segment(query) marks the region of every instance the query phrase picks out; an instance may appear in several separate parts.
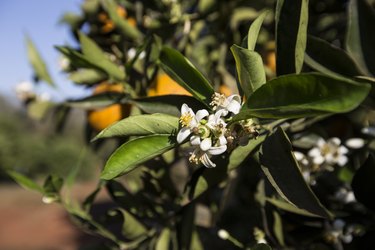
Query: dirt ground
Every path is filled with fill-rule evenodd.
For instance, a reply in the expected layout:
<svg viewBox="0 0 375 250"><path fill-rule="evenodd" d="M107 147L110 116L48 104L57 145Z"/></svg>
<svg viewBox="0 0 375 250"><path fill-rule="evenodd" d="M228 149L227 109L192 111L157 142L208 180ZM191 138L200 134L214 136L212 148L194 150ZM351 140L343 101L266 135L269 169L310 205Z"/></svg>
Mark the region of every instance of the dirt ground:
<svg viewBox="0 0 375 250"><path fill-rule="evenodd" d="M98 239L82 232L70 221L69 217L63 208L57 204L43 204L41 194L24 189L18 185L8 184L2 184L0 187L0 250L74 250L87 247L94 244ZM95 188L95 183L80 184L76 189L80 192L75 192L79 199ZM99 196L99 200L106 200L105 194Z"/></svg>

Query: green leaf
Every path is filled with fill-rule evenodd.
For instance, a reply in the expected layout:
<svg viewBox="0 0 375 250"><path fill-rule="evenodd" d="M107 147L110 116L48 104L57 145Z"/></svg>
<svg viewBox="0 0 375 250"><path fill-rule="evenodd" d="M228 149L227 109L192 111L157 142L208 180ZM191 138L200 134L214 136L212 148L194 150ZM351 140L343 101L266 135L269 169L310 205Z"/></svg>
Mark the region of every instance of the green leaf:
<svg viewBox="0 0 375 250"><path fill-rule="evenodd" d="M277 75L282 75L300 72L303 64L306 44L306 40L308 20L308 0L295 1L293 0L278 0L276 7L276 56Z"/></svg>
<svg viewBox="0 0 375 250"><path fill-rule="evenodd" d="M374 201L375 193L375 158L371 153L368 158L362 166L358 169L353 178L351 185L355 195L356 199L367 207L375 211L375 199Z"/></svg>
<svg viewBox="0 0 375 250"><path fill-rule="evenodd" d="M74 49L66 46L55 46L56 49L66 57L68 58L71 65L77 68L90 68L100 70L100 68L99 68L92 63L88 61L88 59L84 57L81 53Z"/></svg>
<svg viewBox="0 0 375 250"><path fill-rule="evenodd" d="M74 82L78 84L91 85L92 85L105 80L108 78L107 75L100 70L92 69L80 69L80 70L73 72L69 75L69 79Z"/></svg>
<svg viewBox="0 0 375 250"><path fill-rule="evenodd" d="M211 98L214 93L214 91L212 87L206 78L194 67L192 63L179 52L178 51L168 47L163 47L159 58L163 69L169 76L183 87L199 100L207 104L207 105L211 102Z"/></svg>
<svg viewBox="0 0 375 250"><path fill-rule="evenodd" d="M26 189L32 190L35 191L42 193L43 192L43 188L35 182L26 176L15 171L8 170L7 173L10 177L20 185Z"/></svg>
<svg viewBox="0 0 375 250"><path fill-rule="evenodd" d="M155 248L155 250L160 250L171 249L169 248L170 242L170 236L171 232L169 228L164 228L161 232L158 238Z"/></svg>
<svg viewBox="0 0 375 250"><path fill-rule="evenodd" d="M178 249L185 250L189 250L191 249L192 237L194 230L195 224L194 226L195 213L196 209L195 204L194 202L188 204L181 209L176 225L176 230L178 242Z"/></svg>
<svg viewBox="0 0 375 250"><path fill-rule="evenodd" d="M313 217L320 217L315 214L311 213L304 209L301 209L281 199L272 198L266 197L266 201L276 207L286 211L289 212L304 216Z"/></svg>
<svg viewBox="0 0 375 250"><path fill-rule="evenodd" d="M253 153L256 148L263 142L266 137L264 134L256 139L251 139L247 145L245 146L239 146L232 151L229 158L228 171L230 171L238 167L249 155Z"/></svg>
<svg viewBox="0 0 375 250"><path fill-rule="evenodd" d="M121 215L123 220L122 229L122 234L128 239L133 240L137 238L142 235L147 233L147 229L146 228L137 218L127 211L123 209L116 209L115 211Z"/></svg>
<svg viewBox="0 0 375 250"><path fill-rule="evenodd" d="M267 10L263 10L259 15L254 21L251 25L248 32L247 49L250 50L254 51L255 49L256 43L258 38L259 32L263 22L267 15L271 11Z"/></svg>
<svg viewBox="0 0 375 250"><path fill-rule="evenodd" d="M120 175L126 174L134 169L140 164L145 162L169 150L175 146L174 138L171 138L171 136L161 135L152 135L154 136L149 136L137 138L133 140L127 142L120 146L110 157L106 163L105 167L101 174L101 178L107 180L113 179Z"/></svg>
<svg viewBox="0 0 375 250"><path fill-rule="evenodd" d="M235 59L238 78L242 89L247 99L250 97L252 93L266 82L266 77L264 69L263 62L261 56L257 52L242 48L236 45L232 45L231 50Z"/></svg>
<svg viewBox="0 0 375 250"><path fill-rule="evenodd" d="M341 113L350 111L357 107L367 96L371 87L369 84L362 83L360 84L348 79L339 79L315 73L292 75L281 76L270 81L258 89L246 102L243 106L239 114L234 117L233 120L241 120L253 117L268 118L293 118L320 115L331 113Z"/></svg>
<svg viewBox="0 0 375 250"><path fill-rule="evenodd" d="M326 218L331 218L330 214L323 206L306 183L299 169L298 165L291 151L292 149L289 139L282 129L279 127L276 132L268 136L262 145L261 152L259 156L262 169L268 179L279 195L291 204L300 209L303 209L318 216Z"/></svg>
<svg viewBox="0 0 375 250"><path fill-rule="evenodd" d="M103 93L97 94L87 97L80 99L67 101L64 105L71 107L90 110L91 109L96 109L101 108L117 103L127 103L129 98L129 96L121 93L113 92L105 92L107 93Z"/></svg>
<svg viewBox="0 0 375 250"><path fill-rule="evenodd" d="M122 17L117 13L117 6L118 6L115 1L111 0L103 0L102 3L103 8L108 12L110 18L113 22L118 30L122 34L126 37L133 39L140 39L142 36L142 34L137 28L130 25L128 21Z"/></svg>
<svg viewBox="0 0 375 250"><path fill-rule="evenodd" d="M79 38L84 58L89 62L97 67L101 69L116 80L122 80L125 78L125 74L124 70L120 69L120 67L111 61L110 60L105 54L99 46L90 38L84 34L83 33L79 33Z"/></svg>
<svg viewBox="0 0 375 250"><path fill-rule="evenodd" d="M351 0L348 8L349 12L349 18L347 34L346 41L346 48L352 57L366 74L369 75L375 76L375 35L373 26L375 22L375 13L374 9L370 6L366 0Z"/></svg>
<svg viewBox="0 0 375 250"><path fill-rule="evenodd" d="M179 126L179 119L180 118L164 114L155 114L151 114L139 115L131 116L113 124L102 131L93 139L106 138L120 136L134 136L157 135L170 135L175 132L176 132Z"/></svg>
<svg viewBox="0 0 375 250"><path fill-rule="evenodd" d="M273 227L273 231L278 242L281 246L285 246L284 238L283 227L282 221L281 217L278 212L274 210L273 212L272 210L274 220Z"/></svg>
<svg viewBox="0 0 375 250"><path fill-rule="evenodd" d="M38 80L41 80L47 82L50 86L55 86L51 77L49 73L46 65L40 54L32 41L29 37L26 37L27 54L30 63Z"/></svg>
<svg viewBox="0 0 375 250"><path fill-rule="evenodd" d="M351 57L343 50L338 47L334 46L323 40L319 38L311 36L308 36L307 45L306 50L305 61L309 66L318 71L335 77L346 76L351 77L356 76L363 75Z"/></svg>
<svg viewBox="0 0 375 250"><path fill-rule="evenodd" d="M272 248L268 245L264 243L260 243L258 244L254 245L256 246L251 247L251 250L272 250Z"/></svg>

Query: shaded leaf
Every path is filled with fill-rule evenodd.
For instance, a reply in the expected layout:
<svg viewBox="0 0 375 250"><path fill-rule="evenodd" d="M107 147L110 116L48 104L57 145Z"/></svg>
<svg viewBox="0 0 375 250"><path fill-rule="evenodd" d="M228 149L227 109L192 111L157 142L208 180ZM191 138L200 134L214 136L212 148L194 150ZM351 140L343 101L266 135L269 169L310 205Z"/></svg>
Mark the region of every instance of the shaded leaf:
<svg viewBox="0 0 375 250"><path fill-rule="evenodd" d="M163 69L169 76L183 87L188 91L195 97L208 105L211 100L211 96L215 93L212 87L206 78L197 70L194 65L178 51L168 47L163 47L160 55L160 59L161 65Z"/></svg>
<svg viewBox="0 0 375 250"><path fill-rule="evenodd" d="M271 11L267 10L264 10L266 11L262 11L259 15L253 22L250 27L248 32L247 49L250 50L254 51L255 49L256 43L258 38L259 32L263 22L267 15Z"/></svg>
<svg viewBox="0 0 375 250"><path fill-rule="evenodd" d="M300 171L297 163L293 155L291 145L289 139L281 128L278 128L276 132L268 136L263 143L261 148L260 161L263 171L270 182L279 194L282 197L291 204L300 209L303 209L318 216L327 218L331 217L330 213L325 209L306 183Z"/></svg>
<svg viewBox="0 0 375 250"><path fill-rule="evenodd" d="M38 79L47 82L50 86L55 86L51 77L48 71L47 67L45 63L34 44L30 38L26 37L27 54L28 56L29 61L34 71L34 72Z"/></svg>
<svg viewBox="0 0 375 250"><path fill-rule="evenodd" d="M79 33L79 38L84 58L89 62L102 70L112 77L116 80L123 80L125 77L125 71L123 70L109 59L98 45L90 38L84 34L83 33Z"/></svg>
<svg viewBox="0 0 375 250"><path fill-rule="evenodd" d="M254 245L256 246L251 247L251 250L272 250L272 249L269 245L262 243L258 244Z"/></svg>
<svg viewBox="0 0 375 250"><path fill-rule="evenodd" d="M306 49L305 62L311 67L316 70L329 75L336 76L346 76L351 77L361 75L363 75L351 57L343 50L338 47L334 46L323 40L319 38L311 36L308 36L307 45Z"/></svg>
<svg viewBox="0 0 375 250"><path fill-rule="evenodd" d="M281 217L277 211L274 211L272 212L274 220L273 227L273 231L279 244L282 246L285 246L283 230L282 220Z"/></svg>
<svg viewBox="0 0 375 250"><path fill-rule="evenodd" d="M364 83L360 84L348 79L340 79L314 73L281 76L270 81L266 84L260 87L246 102L243 106L239 114L234 117L234 121L253 117L270 118L293 118L320 115L331 113L339 113L351 111L359 105L367 96L371 87Z"/></svg>
<svg viewBox="0 0 375 250"><path fill-rule="evenodd" d="M69 100L64 104L69 107L73 107L83 109L94 109L101 108L117 103L127 103L129 99L129 96L121 93L115 92L105 92L107 93L103 93L97 94L87 97L80 99L73 100Z"/></svg>
<svg viewBox="0 0 375 250"><path fill-rule="evenodd" d="M191 248L192 237L195 225L194 226L195 210L195 203L190 203L185 206L182 209L176 225L176 230L178 242L178 249L185 250L190 250Z"/></svg>
<svg viewBox="0 0 375 250"><path fill-rule="evenodd" d="M189 96L179 95L162 95L164 96L159 96L143 98L134 99L131 103L135 104L140 109L147 113L162 113L171 115L176 116L180 116L181 106L185 103L189 105L192 109L196 111L200 109L206 108L202 103L193 97Z"/></svg>
<svg viewBox="0 0 375 250"><path fill-rule="evenodd" d="M375 198L374 200L375 194L375 161L374 157L371 153L368 158L360 168L358 169L353 178L351 185L353 189L356 199L367 207L375 211Z"/></svg>
<svg viewBox="0 0 375 250"><path fill-rule="evenodd" d="M230 171L238 167L245 159L249 157L259 145L263 142L266 137L264 134L256 139L251 139L247 145L245 146L239 146L232 151L229 158L228 171Z"/></svg>
<svg viewBox="0 0 375 250"><path fill-rule="evenodd" d="M110 157L106 163L105 167L101 174L101 178L107 180L113 179L120 175L126 174L134 169L140 164L145 162L167 151L175 146L175 143L170 136L160 135L155 135L153 136L149 136L137 138L133 140L127 142L120 146Z"/></svg>
<svg viewBox="0 0 375 250"><path fill-rule="evenodd" d="M135 239L140 236L148 232L147 231L147 230L143 223L140 222L137 218L127 211L123 209L118 209L114 210L116 211L121 215L123 220L122 225L122 234L127 238L131 240Z"/></svg>
<svg viewBox="0 0 375 250"><path fill-rule="evenodd" d="M375 35L373 26L375 22L375 12L373 8L368 4L366 0L351 0L348 8L349 12L349 18L347 34L346 41L346 48L350 54L360 67L367 75L372 74L372 76L375 76Z"/></svg>
<svg viewBox="0 0 375 250"><path fill-rule="evenodd" d="M295 1L291 0L278 0L276 7L276 56L276 64L277 76L282 75L300 72L303 64L306 44L306 40L308 20L308 0Z"/></svg>
<svg viewBox="0 0 375 250"><path fill-rule="evenodd" d="M120 136L140 136L156 134L161 135L170 135L178 130L179 124L179 118L177 117L164 114L153 114L139 115L131 116L113 124L102 131L93 139L106 138Z"/></svg>
<svg viewBox="0 0 375 250"><path fill-rule="evenodd" d="M88 61L88 59L83 56L80 52L72 48L65 46L55 46L55 48L67 58L69 59L69 63L73 66L77 68L91 68L99 70L101 69L92 63Z"/></svg>
<svg viewBox="0 0 375 250"><path fill-rule="evenodd" d="M266 201L276 207L286 211L289 212L305 216L312 217L320 217L316 215L307 211L308 210L298 208L295 206L291 204L280 199L266 197Z"/></svg>
<svg viewBox="0 0 375 250"><path fill-rule="evenodd" d="M252 93L266 82L266 77L264 69L263 62L261 56L257 52L242 48L236 45L232 45L231 50L235 59L238 78L242 89L247 99L249 98Z"/></svg>

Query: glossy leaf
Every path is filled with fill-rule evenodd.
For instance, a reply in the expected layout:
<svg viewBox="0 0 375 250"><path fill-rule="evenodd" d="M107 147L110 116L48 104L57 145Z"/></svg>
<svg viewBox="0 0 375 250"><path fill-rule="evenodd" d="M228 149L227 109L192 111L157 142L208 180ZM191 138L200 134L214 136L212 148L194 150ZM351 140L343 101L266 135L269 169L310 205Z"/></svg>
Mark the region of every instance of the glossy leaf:
<svg viewBox="0 0 375 250"><path fill-rule="evenodd" d="M29 37L26 37L26 41L27 51L28 58L31 65L38 80L40 80L44 81L49 84L49 85L54 86L54 84L46 65L36 47L32 41Z"/></svg>
<svg viewBox="0 0 375 250"><path fill-rule="evenodd" d="M26 189L32 190L35 191L42 193L43 192L43 188L35 182L26 176L15 171L8 170L7 173L10 177L20 185Z"/></svg>
<svg viewBox="0 0 375 250"><path fill-rule="evenodd" d="M164 114L155 114L151 114L139 115L131 116L120 121L108 127L99 133L94 139L114 137L119 136L135 136L156 135L170 135L175 132L176 132L179 126L179 118L177 117Z"/></svg>
<svg viewBox="0 0 375 250"><path fill-rule="evenodd" d="M101 174L101 178L107 180L113 179L120 175L126 174L134 169L140 164L145 162L167 151L175 146L175 143L170 136L162 135L155 135L153 136L149 136L137 138L133 140L127 142L120 146L110 157L106 163L105 167Z"/></svg>
<svg viewBox="0 0 375 250"><path fill-rule="evenodd" d="M263 62L261 56L257 52L242 48L236 45L232 45L231 50L235 59L238 78L242 89L247 99L249 98L252 93L266 82L266 77L264 69Z"/></svg>
<svg viewBox="0 0 375 250"><path fill-rule="evenodd" d="M73 72L69 75L69 79L74 82L78 84L91 85L95 84L104 80L107 79L107 75L101 71L100 70L90 69L80 69L80 70Z"/></svg>
<svg viewBox="0 0 375 250"><path fill-rule="evenodd" d="M367 96L370 89L370 85L363 83L360 84L348 79L340 79L314 73L307 74L281 76L270 81L258 89L246 102L243 106L239 114L234 117L234 121L253 117L270 118L293 118L320 115L332 113L339 113L351 111L359 105Z"/></svg>
<svg viewBox="0 0 375 250"><path fill-rule="evenodd" d="M128 21L122 17L117 13L117 6L118 6L114 0L105 0L101 2L103 6L108 13L110 18L113 22L114 23L116 28L126 37L133 39L137 39L141 37L143 35L142 34L137 28L130 25Z"/></svg>
<svg viewBox="0 0 375 250"><path fill-rule="evenodd" d="M271 198L266 197L266 201L278 208L286 211L304 216L313 217L320 217L315 214L311 213L304 209L301 209L281 199Z"/></svg>
<svg viewBox="0 0 375 250"><path fill-rule="evenodd" d="M187 90L195 97L208 105L211 100L211 96L215 93L212 87L206 78L197 70L193 64L178 51L168 47L163 47L160 55L160 59L161 65L165 72L174 80Z"/></svg>
<svg viewBox="0 0 375 250"><path fill-rule="evenodd" d="M91 68L99 70L101 69L92 63L88 61L88 59L84 57L81 53L74 49L66 46L55 46L55 48L67 58L68 58L71 65L78 68Z"/></svg>
<svg viewBox="0 0 375 250"><path fill-rule="evenodd" d="M346 47L349 53L354 59L358 64L363 71L368 75L375 76L375 46L374 48L375 40L374 26L375 20L375 12L373 8L368 4L366 0L351 0L348 8L349 12L349 18L347 34L346 41Z"/></svg>
<svg viewBox="0 0 375 250"><path fill-rule="evenodd" d="M295 1L291 0L278 0L276 7L276 60L276 65L277 75L282 75L294 73L300 73L303 63L306 44L306 40L308 20L308 0Z"/></svg>
<svg viewBox="0 0 375 250"><path fill-rule="evenodd" d="M266 11L262 11L259 15L253 22L250 27L248 33L248 38L247 49L250 50L254 51L255 49L256 43L258 38L259 32L263 22L267 15L270 11L268 10L264 10Z"/></svg>
<svg viewBox="0 0 375 250"><path fill-rule="evenodd" d="M247 158L251 155L258 146L263 142L266 137L267 136L263 135L255 139L250 140L248 144L245 146L239 146L232 151L229 158L228 171L230 171L236 168Z"/></svg>
<svg viewBox="0 0 375 250"><path fill-rule="evenodd" d="M273 231L278 242L281 246L285 246L284 238L283 227L282 220L280 214L276 211L274 211L272 212L274 220L273 227Z"/></svg>
<svg viewBox="0 0 375 250"><path fill-rule="evenodd" d="M81 45L82 50L84 57L88 61L92 64L101 69L116 80L122 80L125 78L125 74L124 70L120 69L120 67L114 63L106 56L102 50L93 40L82 33L79 33L79 38Z"/></svg>
<svg viewBox="0 0 375 250"><path fill-rule="evenodd" d="M70 100L65 103L66 106L71 107L83 109L94 109L101 108L117 103L127 103L129 99L129 96L120 93L114 92L106 92L108 93L103 93L97 94L87 97L80 99L74 100Z"/></svg>
<svg viewBox="0 0 375 250"><path fill-rule="evenodd" d="M305 61L309 66L318 71L323 73L337 77L342 76L346 76L351 77L355 76L364 75L358 68L356 64L350 56L343 50L319 38L311 36L308 36L307 45L306 50Z"/></svg>
<svg viewBox="0 0 375 250"><path fill-rule="evenodd" d="M374 201L375 193L375 157L371 154L365 162L357 171L354 176L351 184L355 195L356 199L367 207L375 211L375 199Z"/></svg>
<svg viewBox="0 0 375 250"><path fill-rule="evenodd" d="M268 179L279 195L291 204L300 209L303 209L318 216L326 218L330 218L330 214L323 206L306 183L299 169L298 164L293 156L292 149L289 139L281 128L278 128L276 132L268 136L262 145L259 157L262 169Z"/></svg>

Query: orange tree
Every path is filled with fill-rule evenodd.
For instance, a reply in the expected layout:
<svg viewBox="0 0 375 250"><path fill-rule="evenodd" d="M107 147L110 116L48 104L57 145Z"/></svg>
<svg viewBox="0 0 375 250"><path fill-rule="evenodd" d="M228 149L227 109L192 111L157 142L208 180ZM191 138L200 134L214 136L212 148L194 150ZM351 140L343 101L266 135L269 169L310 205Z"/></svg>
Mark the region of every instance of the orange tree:
<svg viewBox="0 0 375 250"><path fill-rule="evenodd" d="M72 82L105 91L79 100L69 100L56 106L87 109L89 121L98 128L91 141L104 141L110 138L118 138L121 144L106 160L96 189L81 206L74 206L60 191L64 181L56 176L50 176L42 187L18 173L10 172L11 176L24 185L43 193L45 201L59 201L79 223L108 240L108 246L115 249L252 249L289 248L302 249L310 247L329 249L358 248L371 248L374 220L373 186L374 180L373 136L373 69L374 37L370 29L375 20L375 14L366 0L350 0L348 16L341 10L331 13L335 26L329 20L326 31L338 32L337 40L346 43L347 51L308 34L309 16L312 33L329 40L329 33L320 32L321 23L316 12L328 6L321 1L271 1L136 1L92 0L83 2L81 15L66 14L63 18L71 27L80 47L56 46L69 62L65 70ZM114 205L97 220L91 214L97 193L106 188ZM50 82L33 49L32 63L40 79ZM92 114L103 114L106 124L89 119ZM342 35L339 24L348 21L346 36ZM116 117L109 114L109 110L116 110ZM118 225L119 230L112 230L114 225ZM265 56L266 68L261 55Z"/></svg>

